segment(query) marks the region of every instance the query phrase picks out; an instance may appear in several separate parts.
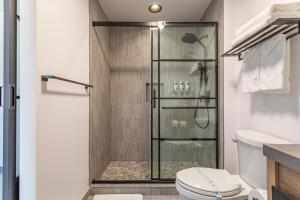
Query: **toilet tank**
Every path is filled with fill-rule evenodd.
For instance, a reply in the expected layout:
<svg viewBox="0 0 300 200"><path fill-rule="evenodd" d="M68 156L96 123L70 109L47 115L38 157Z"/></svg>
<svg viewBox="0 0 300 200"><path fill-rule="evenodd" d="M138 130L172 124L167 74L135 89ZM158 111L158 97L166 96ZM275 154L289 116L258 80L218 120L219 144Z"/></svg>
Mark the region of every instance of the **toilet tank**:
<svg viewBox="0 0 300 200"><path fill-rule="evenodd" d="M266 134L251 130L238 130L236 134L237 138L238 150L239 172L240 176L249 184L255 188L267 189L266 167L266 158L263 154L263 144L289 144L290 142L271 136Z"/></svg>

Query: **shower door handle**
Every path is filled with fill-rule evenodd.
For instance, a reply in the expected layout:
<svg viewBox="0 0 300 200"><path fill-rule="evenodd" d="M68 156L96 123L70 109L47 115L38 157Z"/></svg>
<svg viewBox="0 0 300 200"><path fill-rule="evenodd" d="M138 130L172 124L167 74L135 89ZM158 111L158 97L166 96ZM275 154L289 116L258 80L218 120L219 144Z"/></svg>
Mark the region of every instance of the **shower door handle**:
<svg viewBox="0 0 300 200"><path fill-rule="evenodd" d="M156 91L157 90L153 89L152 94L152 100L153 104L152 102L152 107L155 108L156 106Z"/></svg>
<svg viewBox="0 0 300 200"><path fill-rule="evenodd" d="M0 107L3 107L3 86L0 86Z"/></svg>
<svg viewBox="0 0 300 200"><path fill-rule="evenodd" d="M14 85L8 84L9 90L9 95L8 93L9 99L9 110L14 110L16 105L16 99L17 99L15 87ZM4 86L0 86L0 107L3 107L4 105Z"/></svg>

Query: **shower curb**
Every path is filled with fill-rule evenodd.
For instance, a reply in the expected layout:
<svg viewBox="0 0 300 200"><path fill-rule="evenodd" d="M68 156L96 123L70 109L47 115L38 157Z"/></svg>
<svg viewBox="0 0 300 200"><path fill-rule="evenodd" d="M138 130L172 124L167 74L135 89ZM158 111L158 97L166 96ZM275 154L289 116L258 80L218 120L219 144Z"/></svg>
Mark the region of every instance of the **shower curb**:
<svg viewBox="0 0 300 200"><path fill-rule="evenodd" d="M91 189L89 188L86 192L82 198L82 200L92 200L93 196L91 194Z"/></svg>
<svg viewBox="0 0 300 200"><path fill-rule="evenodd" d="M140 183L142 184L92 184L90 187L90 193L91 195L102 194L140 194L149 196L156 195L163 195L161 196L168 195L178 195L177 191L175 187L175 184L147 184Z"/></svg>

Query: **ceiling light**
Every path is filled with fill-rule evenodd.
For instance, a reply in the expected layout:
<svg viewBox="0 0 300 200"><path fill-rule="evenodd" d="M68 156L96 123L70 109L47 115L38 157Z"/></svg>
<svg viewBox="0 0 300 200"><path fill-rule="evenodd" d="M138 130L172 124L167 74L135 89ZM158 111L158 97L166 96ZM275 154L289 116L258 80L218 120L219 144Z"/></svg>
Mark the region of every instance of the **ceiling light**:
<svg viewBox="0 0 300 200"><path fill-rule="evenodd" d="M154 4L149 6L149 11L153 13L158 13L162 10L162 6L158 4Z"/></svg>

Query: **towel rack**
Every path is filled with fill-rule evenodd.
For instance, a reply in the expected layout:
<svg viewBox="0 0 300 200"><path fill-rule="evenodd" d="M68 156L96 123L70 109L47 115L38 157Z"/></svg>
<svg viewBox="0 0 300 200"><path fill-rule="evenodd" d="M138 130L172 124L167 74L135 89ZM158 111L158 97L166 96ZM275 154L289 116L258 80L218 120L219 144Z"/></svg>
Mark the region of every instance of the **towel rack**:
<svg viewBox="0 0 300 200"><path fill-rule="evenodd" d="M79 82L64 78L52 75L42 75L41 78L42 81L48 81L50 79L54 79L58 80L72 83L84 86L87 90L90 87L94 87L91 85Z"/></svg>
<svg viewBox="0 0 300 200"><path fill-rule="evenodd" d="M247 50L259 44L260 43L265 41L278 34L283 34L287 35L287 39L289 39L299 34L300 34L300 18L289 18L291 19L283 18L276 20L270 24L241 42L233 47L229 50L222 54L222 57L229 57L238 56L238 60L242 60L241 54Z"/></svg>

